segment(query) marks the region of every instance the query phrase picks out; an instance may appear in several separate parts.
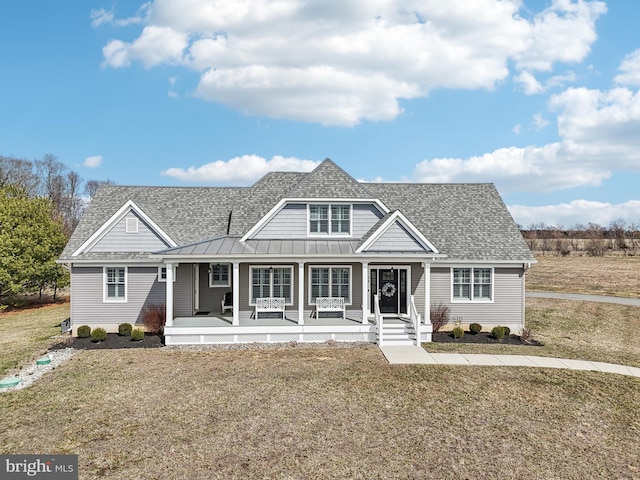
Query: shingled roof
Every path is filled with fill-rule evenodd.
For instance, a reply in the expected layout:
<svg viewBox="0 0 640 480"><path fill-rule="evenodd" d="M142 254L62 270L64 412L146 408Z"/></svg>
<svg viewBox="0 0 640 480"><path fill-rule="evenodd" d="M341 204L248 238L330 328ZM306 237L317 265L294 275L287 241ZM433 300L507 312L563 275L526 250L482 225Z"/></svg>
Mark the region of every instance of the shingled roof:
<svg viewBox="0 0 640 480"><path fill-rule="evenodd" d="M147 215L179 246L200 242L220 236L242 236L248 231L283 198L309 199L320 198L379 199L390 210L400 210L405 217L450 260L504 261L533 262L533 257L493 184L419 184L397 183L359 183L328 158L310 173L273 172L266 175L251 187L152 187L106 186L101 188L78 225L61 256L61 260L72 260L71 255L130 199ZM88 259L100 254L90 254L82 257Z"/></svg>

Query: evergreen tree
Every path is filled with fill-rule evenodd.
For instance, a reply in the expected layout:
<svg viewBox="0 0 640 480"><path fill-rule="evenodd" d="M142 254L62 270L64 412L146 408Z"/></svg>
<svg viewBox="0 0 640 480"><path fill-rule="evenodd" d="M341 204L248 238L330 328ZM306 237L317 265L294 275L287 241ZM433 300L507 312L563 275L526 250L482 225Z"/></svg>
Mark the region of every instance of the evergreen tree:
<svg viewBox="0 0 640 480"><path fill-rule="evenodd" d="M0 304L8 297L37 292L48 286L55 288L68 284L68 275L64 268L55 263L66 242L62 224L53 219L51 200L44 198L30 198L24 189L14 186L5 186L0 188Z"/></svg>

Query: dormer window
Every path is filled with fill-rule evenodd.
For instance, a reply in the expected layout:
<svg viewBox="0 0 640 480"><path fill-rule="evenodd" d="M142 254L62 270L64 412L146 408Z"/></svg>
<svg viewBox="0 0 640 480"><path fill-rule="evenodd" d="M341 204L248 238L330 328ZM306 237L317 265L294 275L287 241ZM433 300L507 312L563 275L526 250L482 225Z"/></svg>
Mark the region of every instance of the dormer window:
<svg viewBox="0 0 640 480"><path fill-rule="evenodd" d="M309 204L309 234L312 235L349 235L351 232L351 205L337 204Z"/></svg>

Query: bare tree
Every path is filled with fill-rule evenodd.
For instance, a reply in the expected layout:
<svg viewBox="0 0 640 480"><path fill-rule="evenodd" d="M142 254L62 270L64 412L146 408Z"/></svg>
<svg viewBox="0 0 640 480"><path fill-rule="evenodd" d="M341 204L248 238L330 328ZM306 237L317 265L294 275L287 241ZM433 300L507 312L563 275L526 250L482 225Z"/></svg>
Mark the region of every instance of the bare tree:
<svg viewBox="0 0 640 480"><path fill-rule="evenodd" d="M609 235L612 241L613 248L624 251L626 256L627 243L626 238L627 227L626 223L623 219L619 219L612 222L609 227Z"/></svg>
<svg viewBox="0 0 640 480"><path fill-rule="evenodd" d="M607 241L604 230L601 226L590 222L586 231L586 239L585 248L588 254L592 256L603 256L606 250L607 245Z"/></svg>
<svg viewBox="0 0 640 480"><path fill-rule="evenodd" d="M103 181L95 180L90 180L86 182L85 187L85 194L88 195L90 201L95 196L99 188L104 185L114 185L114 182L108 179Z"/></svg>
<svg viewBox="0 0 640 480"><path fill-rule="evenodd" d="M37 191L38 185L38 178L33 169L33 163L28 160L11 157L0 156L0 188L5 186L12 185L22 188L27 192L33 192Z"/></svg>

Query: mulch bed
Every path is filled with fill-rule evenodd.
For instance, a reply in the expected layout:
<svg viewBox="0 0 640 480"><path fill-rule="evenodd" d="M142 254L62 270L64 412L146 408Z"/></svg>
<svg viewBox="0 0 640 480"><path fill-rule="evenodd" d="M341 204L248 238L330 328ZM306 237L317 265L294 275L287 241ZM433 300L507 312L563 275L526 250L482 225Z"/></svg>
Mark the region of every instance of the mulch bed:
<svg viewBox="0 0 640 480"><path fill-rule="evenodd" d="M142 340L138 341L132 341L130 336L121 336L115 333L109 333L106 340L101 342L93 342L90 337L86 338L69 337L66 341L53 345L49 350L54 350L66 348L83 349L111 349L134 348L158 348L164 346L162 337L154 334L146 334Z"/></svg>
<svg viewBox="0 0 640 480"><path fill-rule="evenodd" d="M490 332L482 332L478 334L472 334L466 331L462 338L458 339L454 338L452 332L439 332L432 335L432 341L438 343L463 343L486 344L524 345L533 346L543 346L543 344L535 340L532 340L528 342L523 342L518 335L511 334L500 340L495 339Z"/></svg>

